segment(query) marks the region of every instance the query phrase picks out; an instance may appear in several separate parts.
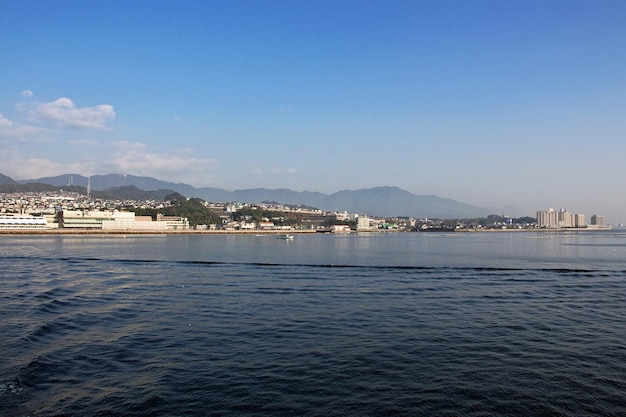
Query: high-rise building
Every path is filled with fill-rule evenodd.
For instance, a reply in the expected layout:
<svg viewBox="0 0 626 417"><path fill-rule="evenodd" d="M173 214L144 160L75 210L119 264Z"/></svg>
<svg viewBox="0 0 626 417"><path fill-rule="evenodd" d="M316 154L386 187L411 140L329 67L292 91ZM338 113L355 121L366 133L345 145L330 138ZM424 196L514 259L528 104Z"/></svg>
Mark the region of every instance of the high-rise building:
<svg viewBox="0 0 626 417"><path fill-rule="evenodd" d="M575 223L574 218L574 214L567 211L568 210L560 209L557 214L558 224L559 227L565 228L569 228L574 227Z"/></svg>
<svg viewBox="0 0 626 417"><path fill-rule="evenodd" d="M584 214L576 214L575 217L575 227L579 228L583 228L587 226L586 223L586 218Z"/></svg>
<svg viewBox="0 0 626 417"><path fill-rule="evenodd" d="M587 227L586 222L586 217L582 214L574 214L564 209L557 211L550 209L546 211L537 211L537 224L539 228L555 229L564 228L582 228Z"/></svg>
<svg viewBox="0 0 626 417"><path fill-rule="evenodd" d="M558 228L558 220L557 213L552 209L550 209L546 211L537 211L537 223L538 227L543 228Z"/></svg>
<svg viewBox="0 0 626 417"><path fill-rule="evenodd" d="M601 227L605 227L605 216L597 215L595 214L591 216L591 225Z"/></svg>

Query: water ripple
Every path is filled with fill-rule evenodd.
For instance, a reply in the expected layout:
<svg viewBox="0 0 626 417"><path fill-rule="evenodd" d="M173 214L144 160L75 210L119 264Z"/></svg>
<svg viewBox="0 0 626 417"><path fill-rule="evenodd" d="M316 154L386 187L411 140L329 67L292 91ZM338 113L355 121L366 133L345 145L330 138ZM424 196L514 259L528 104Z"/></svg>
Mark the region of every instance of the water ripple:
<svg viewBox="0 0 626 417"><path fill-rule="evenodd" d="M200 251L186 260L188 247L175 256L181 259L135 259L129 248L124 255L107 256L107 249L97 256L74 247L60 256L37 247L20 254L12 252L0 258L0 345L4 356L0 364L0 414L10 416L43 415L93 416L200 415L336 416L343 415L626 415L626 349L622 340L626 326L626 274L623 267L608 268L547 266L528 263L529 267L437 266L407 266L395 262L373 265L345 262L308 262L302 258L289 258L286 246L282 262L260 262L242 253L239 260L199 261ZM155 242L146 240L136 250L144 249ZM377 239L383 250L387 240ZM237 239L230 250L237 251Z"/></svg>

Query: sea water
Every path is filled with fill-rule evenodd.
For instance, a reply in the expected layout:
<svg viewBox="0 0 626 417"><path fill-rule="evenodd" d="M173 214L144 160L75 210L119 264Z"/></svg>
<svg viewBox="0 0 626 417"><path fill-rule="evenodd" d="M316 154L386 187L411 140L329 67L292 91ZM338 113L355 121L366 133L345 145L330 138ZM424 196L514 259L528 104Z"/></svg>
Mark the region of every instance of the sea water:
<svg viewBox="0 0 626 417"><path fill-rule="evenodd" d="M296 235L293 241L268 236L234 235L90 236L0 236L0 416L231 416L449 415L453 416L518 415L626 415L626 234L615 231L567 233L385 233L338 235Z"/></svg>

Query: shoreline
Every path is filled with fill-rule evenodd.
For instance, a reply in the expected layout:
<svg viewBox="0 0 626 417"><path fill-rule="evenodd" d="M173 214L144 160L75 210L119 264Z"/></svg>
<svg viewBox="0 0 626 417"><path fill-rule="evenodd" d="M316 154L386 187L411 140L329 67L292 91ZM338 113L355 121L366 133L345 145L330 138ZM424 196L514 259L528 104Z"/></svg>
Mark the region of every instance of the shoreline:
<svg viewBox="0 0 626 417"><path fill-rule="evenodd" d="M167 235L196 234L216 235L223 234L261 235L305 234L317 233L313 230L301 230L279 231L274 230L270 231L262 230L249 231L243 230L232 231L226 230L218 230L214 231L202 230L162 230L158 231L144 230L92 230L52 229L0 229L0 235Z"/></svg>
<svg viewBox="0 0 626 417"><path fill-rule="evenodd" d="M266 235L301 234L318 234L316 230L291 230L287 231L267 230L173 230L160 231L140 230L96 230L48 229L0 229L0 235L104 235L207 235ZM417 233L421 234L452 233L518 233L522 232L549 233L573 233L599 231L608 231L613 229L610 227L598 228L560 229L459 229L446 231L442 230L432 231L423 231L413 232L409 231L381 230L373 230L353 231L349 233L329 233L332 234L341 235L357 233Z"/></svg>
<svg viewBox="0 0 626 417"><path fill-rule="evenodd" d="M462 229L454 230L454 232L467 233L499 232L527 232L550 233L575 233L582 232L603 231L613 230L611 227L605 227L591 228L565 228L557 229L537 228L529 229L531 228L513 229Z"/></svg>

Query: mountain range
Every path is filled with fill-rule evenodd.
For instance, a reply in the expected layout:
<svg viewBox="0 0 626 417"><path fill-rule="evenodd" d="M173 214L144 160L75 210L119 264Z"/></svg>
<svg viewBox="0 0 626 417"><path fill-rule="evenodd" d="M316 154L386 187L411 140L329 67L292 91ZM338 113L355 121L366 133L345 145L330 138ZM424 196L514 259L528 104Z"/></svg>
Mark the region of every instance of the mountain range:
<svg viewBox="0 0 626 417"><path fill-rule="evenodd" d="M16 184L39 183L48 184L60 187L75 186L89 187L94 191L105 191L111 195L123 194L126 199L141 192L150 191L159 191L158 195L165 195L170 191L179 193L187 197L194 197L213 202L227 202L236 201L250 203L257 203L269 201L290 205L299 205L318 208L327 211L348 212L382 217L397 216L444 218L464 218L485 217L491 210L453 200L430 195L416 195L397 187L388 186L356 190L345 190L330 194L305 191L299 192L288 189L270 189L260 188L229 191L221 188L205 187L197 188L187 184L162 181L154 178L120 174L94 175L89 178L78 174L66 174L58 176L16 181L0 173L0 184Z"/></svg>

